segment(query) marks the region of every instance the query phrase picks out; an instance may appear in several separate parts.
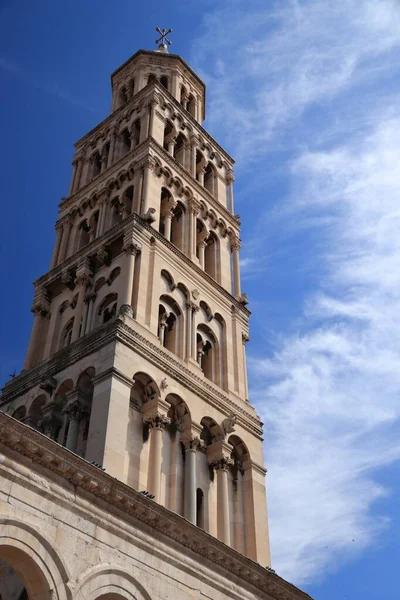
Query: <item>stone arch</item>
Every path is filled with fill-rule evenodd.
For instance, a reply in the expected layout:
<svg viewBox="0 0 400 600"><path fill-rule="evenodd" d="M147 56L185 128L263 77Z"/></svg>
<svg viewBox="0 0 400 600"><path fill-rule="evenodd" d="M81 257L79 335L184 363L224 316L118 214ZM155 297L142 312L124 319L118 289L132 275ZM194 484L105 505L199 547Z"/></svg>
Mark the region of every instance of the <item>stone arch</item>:
<svg viewBox="0 0 400 600"><path fill-rule="evenodd" d="M97 322L95 326L106 323L116 316L118 297L118 293L111 293L106 295L104 299L100 303L96 311L96 318Z"/></svg>
<svg viewBox="0 0 400 600"><path fill-rule="evenodd" d="M221 428L213 418L208 416L206 416L201 419L200 423L202 427L202 431L200 436L206 447L217 441L224 439L223 432Z"/></svg>
<svg viewBox="0 0 400 600"><path fill-rule="evenodd" d="M28 418L27 424L28 424L32 427L37 428L41 418L42 410L46 403L47 399L46 394L41 394L35 398L29 407Z"/></svg>
<svg viewBox="0 0 400 600"><path fill-rule="evenodd" d="M87 571L79 578L74 600L115 600L151 600L150 596L143 586L139 583L135 577L128 573L119 566L107 564L102 564L91 568Z"/></svg>
<svg viewBox="0 0 400 600"><path fill-rule="evenodd" d="M32 526L14 519L0 516L0 558L7 562L21 579L26 589L29 600L71 600L72 596L67 584L70 578L67 569L48 540Z"/></svg>
<svg viewBox="0 0 400 600"><path fill-rule="evenodd" d="M184 328L183 325L183 314L181 308L176 300L172 296L164 294L160 296L159 305L159 319L158 336L162 345L163 346L178 356L182 358L184 344L183 339Z"/></svg>
<svg viewBox="0 0 400 600"><path fill-rule="evenodd" d="M14 410L11 416L15 419L21 421L25 420L26 412L26 406L22 405L19 406L19 407Z"/></svg>
<svg viewBox="0 0 400 600"><path fill-rule="evenodd" d="M133 377L134 383L131 390L131 398L137 406L142 407L147 401L155 399L160 397L160 391L158 386L153 378L148 374L140 371L135 373Z"/></svg>

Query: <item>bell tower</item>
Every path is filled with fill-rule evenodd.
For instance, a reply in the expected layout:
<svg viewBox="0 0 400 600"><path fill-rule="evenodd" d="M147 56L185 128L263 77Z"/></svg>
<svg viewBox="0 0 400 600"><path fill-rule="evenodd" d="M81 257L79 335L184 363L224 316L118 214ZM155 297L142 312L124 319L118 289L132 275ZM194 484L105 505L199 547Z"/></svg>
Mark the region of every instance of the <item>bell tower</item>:
<svg viewBox="0 0 400 600"><path fill-rule="evenodd" d="M112 101L110 115L76 143L69 194L60 203L50 270L35 281L34 321L23 372L4 387L0 408L127 484L151 495L160 503L261 564L270 565L262 444L262 423L248 399L245 349L248 338L249 311L240 283L240 223L233 206L233 160L202 126L205 115L205 84L180 56L168 53L166 31L162 30L158 51L139 50L111 75Z"/></svg>

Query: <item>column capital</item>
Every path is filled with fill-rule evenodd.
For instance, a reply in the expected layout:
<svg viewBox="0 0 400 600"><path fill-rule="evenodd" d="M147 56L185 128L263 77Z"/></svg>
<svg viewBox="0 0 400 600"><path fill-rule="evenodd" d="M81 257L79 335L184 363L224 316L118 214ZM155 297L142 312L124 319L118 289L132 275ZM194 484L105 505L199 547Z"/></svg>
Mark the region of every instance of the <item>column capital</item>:
<svg viewBox="0 0 400 600"><path fill-rule="evenodd" d="M134 255L134 256L138 255L141 251L141 247L137 244L135 242L129 241L124 241L123 250L125 254Z"/></svg>
<svg viewBox="0 0 400 600"><path fill-rule="evenodd" d="M92 280L91 275L92 275L91 271L84 269L86 270L79 271L76 278L75 282L76 286L80 287L83 286L88 287L92 282Z"/></svg>
<svg viewBox="0 0 400 600"><path fill-rule="evenodd" d="M234 173L232 169L227 170L226 179L227 184L230 184L234 182L235 180L235 178Z"/></svg>
<svg viewBox="0 0 400 600"><path fill-rule="evenodd" d="M201 209L201 205L199 201L198 200L194 198L190 198L188 201L188 204L189 210L193 215L197 215L199 214Z"/></svg>
<svg viewBox="0 0 400 600"><path fill-rule="evenodd" d="M233 466L234 462L232 459L222 458L218 459L215 459L209 462L210 466L212 466L216 471L220 470L223 471L227 471L229 470L231 466Z"/></svg>
<svg viewBox="0 0 400 600"><path fill-rule="evenodd" d="M194 302L190 301L186 302L186 307L194 313L197 313L199 310L199 306L197 306Z"/></svg>
<svg viewBox="0 0 400 600"><path fill-rule="evenodd" d="M231 251L236 250L240 250L241 246L241 242L240 238L236 236L232 236L230 239L230 243Z"/></svg>
<svg viewBox="0 0 400 600"><path fill-rule="evenodd" d="M166 426L170 424L170 419L161 415L156 414L158 415L150 416L144 419L144 423L150 428L148 429L165 429Z"/></svg>
<svg viewBox="0 0 400 600"><path fill-rule="evenodd" d="M202 444L201 440L197 437L192 437L185 439L181 439L183 445L186 451L192 450L196 451L199 447L200 448Z"/></svg>

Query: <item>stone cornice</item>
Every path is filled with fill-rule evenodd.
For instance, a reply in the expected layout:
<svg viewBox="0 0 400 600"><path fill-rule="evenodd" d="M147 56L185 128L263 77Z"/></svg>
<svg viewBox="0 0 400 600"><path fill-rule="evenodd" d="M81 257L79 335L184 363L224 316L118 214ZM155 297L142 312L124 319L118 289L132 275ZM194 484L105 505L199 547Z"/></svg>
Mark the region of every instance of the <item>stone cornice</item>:
<svg viewBox="0 0 400 600"><path fill-rule="evenodd" d="M211 569L214 564L222 570L235 576L276 600L311 600L308 595L280 577L271 569L265 568L226 545L201 529L188 522L182 517L140 494L140 493L112 477L38 432L7 415L0 413L0 442L3 446L3 451L11 450L11 469L17 454L30 458L32 469L34 465L40 465L50 480L56 476L59 481L63 479L73 484L77 495L88 494L93 497L94 503L98 497L109 506L112 513L116 509L129 520L133 517L148 527L155 536L162 536L171 539L185 551L189 550L209 561Z"/></svg>
<svg viewBox="0 0 400 600"><path fill-rule="evenodd" d="M91 332L57 353L51 358L40 363L31 369L22 373L3 388L3 394L0 399L0 406L4 405L41 382L44 377L53 377L86 356L95 353L108 344L119 341L160 368L187 388L194 391L211 405L227 415L234 411L238 418L238 424L262 440L262 430L259 419L255 417L210 382L200 377L187 368L184 362L180 361L151 342L126 323L122 318L117 318L105 325ZM108 369L107 374L117 374L122 377L125 383L131 383L120 371ZM129 324L134 326L135 322L132 318Z"/></svg>

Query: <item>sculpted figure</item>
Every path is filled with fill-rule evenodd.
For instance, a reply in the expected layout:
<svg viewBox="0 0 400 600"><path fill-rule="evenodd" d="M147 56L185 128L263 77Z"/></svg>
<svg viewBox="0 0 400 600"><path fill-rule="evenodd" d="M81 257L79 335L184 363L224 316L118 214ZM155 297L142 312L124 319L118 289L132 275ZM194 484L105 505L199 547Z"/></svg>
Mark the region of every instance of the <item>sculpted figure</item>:
<svg viewBox="0 0 400 600"><path fill-rule="evenodd" d="M237 416L232 413L231 415L223 420L221 424L221 428L225 436L230 433L234 432L234 425L236 424L237 420Z"/></svg>

